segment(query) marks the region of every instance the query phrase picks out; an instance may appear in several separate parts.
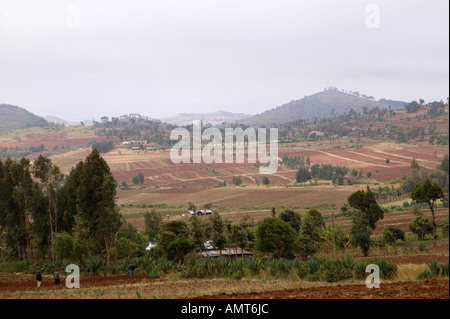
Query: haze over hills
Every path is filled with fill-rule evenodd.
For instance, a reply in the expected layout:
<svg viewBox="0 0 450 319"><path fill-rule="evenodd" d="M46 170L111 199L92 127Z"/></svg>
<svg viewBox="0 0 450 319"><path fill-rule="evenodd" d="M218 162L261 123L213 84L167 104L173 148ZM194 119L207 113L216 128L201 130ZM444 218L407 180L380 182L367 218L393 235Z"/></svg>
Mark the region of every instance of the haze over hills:
<svg viewBox="0 0 450 319"><path fill-rule="evenodd" d="M44 118L47 122L62 125L78 125L81 123L77 122L70 122L55 116L53 116L47 115L49 116L45 116Z"/></svg>
<svg viewBox="0 0 450 319"><path fill-rule="evenodd" d="M160 121L178 126L189 125L195 120L202 120L204 124L219 125L225 122L230 123L239 123L254 126L268 126L272 124L283 124L298 119L309 119L341 115L352 110L358 113L363 113L365 108L372 109L377 107L381 109L388 108L395 110L401 109L405 106L406 102L393 100L381 99L377 101L372 97L364 95L360 96L358 92L348 92L338 91L336 88L332 87L321 92L296 100L290 102L256 115L252 115L243 113L235 113L224 111L219 111L204 113L182 113L171 116L161 118ZM62 125L80 125L80 123L65 120L55 116L40 117L20 107L7 104L0 104L0 130L21 128L31 126L39 126L51 123ZM92 120L83 121L83 125L92 125Z"/></svg>
<svg viewBox="0 0 450 319"><path fill-rule="evenodd" d="M47 124L47 121L43 118L32 113L28 111L23 108L17 106L6 104L0 104L0 131L5 130L12 129L16 129L33 126L41 126Z"/></svg>
<svg viewBox="0 0 450 319"><path fill-rule="evenodd" d="M363 108L371 109L377 107L381 109L390 107L395 110L403 108L406 102L382 99L376 102L372 97L360 97L359 93L353 94L339 91L335 88L332 88L303 98L298 100L294 100L290 102L241 121L241 123L252 125L258 125L267 126L273 124L283 124L298 119L309 119L341 115L348 112L352 109L356 112L363 113Z"/></svg>
<svg viewBox="0 0 450 319"><path fill-rule="evenodd" d="M213 125L219 125L225 122L234 122L242 120L254 116L249 114L239 113L234 113L223 111L214 111L216 112L202 113L182 113L167 117L161 118L161 121L176 125L187 125L192 124L193 120L202 120L204 124L209 123Z"/></svg>

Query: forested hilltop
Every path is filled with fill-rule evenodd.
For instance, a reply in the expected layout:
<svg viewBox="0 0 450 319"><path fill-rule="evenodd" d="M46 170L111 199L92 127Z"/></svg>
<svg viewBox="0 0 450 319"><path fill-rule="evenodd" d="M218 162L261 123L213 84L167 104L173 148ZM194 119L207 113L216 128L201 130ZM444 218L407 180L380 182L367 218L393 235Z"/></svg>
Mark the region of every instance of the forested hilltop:
<svg viewBox="0 0 450 319"><path fill-rule="evenodd" d="M34 114L28 111L23 108L17 106L6 104L0 104L0 131L11 129L17 129L26 127L37 126L42 126L48 124L45 119Z"/></svg>

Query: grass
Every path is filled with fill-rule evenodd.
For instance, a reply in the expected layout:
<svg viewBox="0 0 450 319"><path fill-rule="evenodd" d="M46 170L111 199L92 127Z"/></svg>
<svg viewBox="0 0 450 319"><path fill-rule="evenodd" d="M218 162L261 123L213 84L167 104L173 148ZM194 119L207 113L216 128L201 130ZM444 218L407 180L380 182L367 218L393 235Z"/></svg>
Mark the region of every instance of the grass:
<svg viewBox="0 0 450 319"><path fill-rule="evenodd" d="M398 266L398 271L395 280L400 281L411 281L416 280L417 276L426 269L425 265L411 264L401 264L399 265Z"/></svg>
<svg viewBox="0 0 450 319"><path fill-rule="evenodd" d="M226 293L230 294L235 293L255 293L268 291L307 288L323 286L324 282L318 282L314 283L296 280L285 280L275 279L267 280L243 279L239 280L231 279L177 279L160 282L152 282L102 287L82 287L78 289L38 290L37 289L24 291L11 292L0 294L0 298L8 298L15 299L19 298L30 299L108 299L170 299L191 298Z"/></svg>

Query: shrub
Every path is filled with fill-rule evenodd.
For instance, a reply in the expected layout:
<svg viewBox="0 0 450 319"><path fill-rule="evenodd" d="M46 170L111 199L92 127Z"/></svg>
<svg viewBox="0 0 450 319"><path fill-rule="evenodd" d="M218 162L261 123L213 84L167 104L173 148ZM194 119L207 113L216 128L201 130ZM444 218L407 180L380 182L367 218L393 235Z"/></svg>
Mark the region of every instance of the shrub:
<svg viewBox="0 0 450 319"><path fill-rule="evenodd" d="M344 228L336 224L333 224L328 227L324 228L321 233L321 238L325 241L328 248L337 249L343 249L348 244L349 240L349 235Z"/></svg>
<svg viewBox="0 0 450 319"><path fill-rule="evenodd" d="M434 224L432 220L428 217L422 216L418 216L413 219L413 220L409 225L409 229L410 229L412 233L416 234L419 240L423 240L427 234L431 234L433 231L433 226Z"/></svg>
<svg viewBox="0 0 450 319"><path fill-rule="evenodd" d="M427 266L428 267L417 276L417 279L421 280L428 279L432 279L440 277L448 277L449 275L449 262L444 263L440 263L436 260L432 260Z"/></svg>
<svg viewBox="0 0 450 319"><path fill-rule="evenodd" d="M294 228L286 222L276 217L269 217L271 218L266 218L259 222L256 232L257 239L256 242L256 246L257 250L267 253L272 253L277 258L292 258L298 247L297 234Z"/></svg>
<svg viewBox="0 0 450 319"><path fill-rule="evenodd" d="M232 184L236 186L240 186L242 183L242 181L240 177L238 176L234 176L232 182Z"/></svg>
<svg viewBox="0 0 450 319"><path fill-rule="evenodd" d="M87 272L91 273L93 275L97 275L102 267L104 266L105 262L105 260L96 256L98 257L91 257L85 260L84 263L85 267Z"/></svg>
<svg viewBox="0 0 450 319"><path fill-rule="evenodd" d="M121 259L125 257L136 257L137 251L137 244L127 238L121 237L123 238L120 238L116 241L117 255L118 258Z"/></svg>
<svg viewBox="0 0 450 319"><path fill-rule="evenodd" d="M297 232L299 232L301 225L301 215L290 209L285 209L284 211L279 214L279 218L284 221L291 225L296 231Z"/></svg>
<svg viewBox="0 0 450 319"><path fill-rule="evenodd" d="M301 257L305 259L310 256L314 255L318 250L318 242L314 240L312 240L310 236L306 234L302 233L301 232L298 236L298 252Z"/></svg>
<svg viewBox="0 0 450 319"><path fill-rule="evenodd" d="M443 237L449 237L449 220L450 219L446 218L444 219L443 219L440 226L441 228L441 233Z"/></svg>
<svg viewBox="0 0 450 319"><path fill-rule="evenodd" d="M422 241L418 246L419 251L423 251L426 250L426 246Z"/></svg>
<svg viewBox="0 0 450 319"><path fill-rule="evenodd" d="M390 244L395 244L397 240L400 240L405 241L405 234L403 230L395 226L389 225L384 228L384 229L382 233L382 237L384 242Z"/></svg>
<svg viewBox="0 0 450 319"><path fill-rule="evenodd" d="M335 282L351 278L351 275L339 260L326 259L321 262L319 267L318 276L319 279L324 281L331 282Z"/></svg>
<svg viewBox="0 0 450 319"><path fill-rule="evenodd" d="M256 276L257 275L259 274L262 268L263 264L261 259L257 258L248 258L247 261L247 266L251 274Z"/></svg>
<svg viewBox="0 0 450 319"><path fill-rule="evenodd" d="M355 270L354 275L356 279L364 279L369 275L365 271L366 267L370 264L374 264L378 266L380 271L380 278L385 279L390 279L394 278L397 273L398 268L397 265L380 257L375 258L367 260L360 261L355 264Z"/></svg>
<svg viewBox="0 0 450 319"><path fill-rule="evenodd" d="M195 245L193 241L191 239L184 237L180 237L169 243L167 250L168 258L171 260L178 261L182 261L187 254L191 252L195 249Z"/></svg>

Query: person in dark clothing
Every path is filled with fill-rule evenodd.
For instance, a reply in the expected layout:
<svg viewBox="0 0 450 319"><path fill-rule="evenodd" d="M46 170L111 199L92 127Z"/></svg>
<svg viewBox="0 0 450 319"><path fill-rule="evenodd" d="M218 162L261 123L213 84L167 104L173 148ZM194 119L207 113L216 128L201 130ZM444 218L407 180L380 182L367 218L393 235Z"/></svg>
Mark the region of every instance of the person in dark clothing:
<svg viewBox="0 0 450 319"><path fill-rule="evenodd" d="M130 277L131 279L135 279L135 271L136 267L132 262L132 264L128 266L128 267L130 271Z"/></svg>
<svg viewBox="0 0 450 319"><path fill-rule="evenodd" d="M60 285L60 279L59 274L57 270L56 269L54 273L55 285Z"/></svg>
<svg viewBox="0 0 450 319"><path fill-rule="evenodd" d="M42 271L38 270L36 275L37 287L39 288L41 286L42 278L41 272Z"/></svg>

